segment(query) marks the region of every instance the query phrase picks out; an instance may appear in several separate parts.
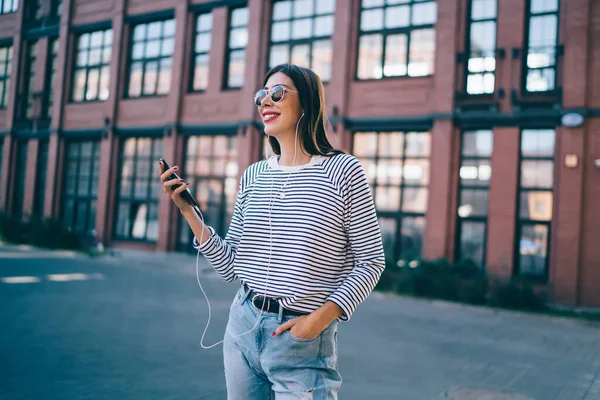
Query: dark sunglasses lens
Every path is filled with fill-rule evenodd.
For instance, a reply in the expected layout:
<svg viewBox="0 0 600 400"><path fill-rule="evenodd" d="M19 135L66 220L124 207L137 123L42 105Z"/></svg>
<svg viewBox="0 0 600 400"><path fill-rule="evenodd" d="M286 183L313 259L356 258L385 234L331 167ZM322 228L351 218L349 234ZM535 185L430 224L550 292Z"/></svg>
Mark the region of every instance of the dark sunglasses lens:
<svg viewBox="0 0 600 400"><path fill-rule="evenodd" d="M271 94L271 98L273 102L277 102L281 101L284 95L284 88L281 86L276 86L272 89Z"/></svg>
<svg viewBox="0 0 600 400"><path fill-rule="evenodd" d="M256 106L260 106L267 93L266 92L265 90L260 90L255 94L254 98L254 102Z"/></svg>

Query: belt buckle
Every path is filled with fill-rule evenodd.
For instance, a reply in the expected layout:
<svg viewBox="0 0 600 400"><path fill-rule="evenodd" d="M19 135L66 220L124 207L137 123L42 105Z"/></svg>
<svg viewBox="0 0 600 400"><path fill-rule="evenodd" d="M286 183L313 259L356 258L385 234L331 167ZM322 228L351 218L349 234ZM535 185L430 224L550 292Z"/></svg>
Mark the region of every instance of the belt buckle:
<svg viewBox="0 0 600 400"><path fill-rule="evenodd" d="M260 309L264 311L270 309L270 303L271 299L267 297L257 294L255 294L252 299L252 302L256 307L255 300L258 297L262 297L263 299L262 305L261 305ZM265 299L267 305L265 310Z"/></svg>

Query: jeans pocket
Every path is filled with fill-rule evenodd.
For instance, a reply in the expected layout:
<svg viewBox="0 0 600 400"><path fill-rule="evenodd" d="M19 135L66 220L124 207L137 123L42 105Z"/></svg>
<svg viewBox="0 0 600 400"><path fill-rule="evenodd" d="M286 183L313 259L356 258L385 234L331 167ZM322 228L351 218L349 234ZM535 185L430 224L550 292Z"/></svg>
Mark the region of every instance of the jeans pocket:
<svg viewBox="0 0 600 400"><path fill-rule="evenodd" d="M291 329L287 331L290 338L292 340L296 342L305 343L311 343L316 341L322 336L322 332L314 338L300 338L293 335L292 336Z"/></svg>
<svg viewBox="0 0 600 400"><path fill-rule="evenodd" d="M245 295L245 291L243 287L241 287L237 292L234 298L232 303L231 308L236 307L241 305L246 296Z"/></svg>

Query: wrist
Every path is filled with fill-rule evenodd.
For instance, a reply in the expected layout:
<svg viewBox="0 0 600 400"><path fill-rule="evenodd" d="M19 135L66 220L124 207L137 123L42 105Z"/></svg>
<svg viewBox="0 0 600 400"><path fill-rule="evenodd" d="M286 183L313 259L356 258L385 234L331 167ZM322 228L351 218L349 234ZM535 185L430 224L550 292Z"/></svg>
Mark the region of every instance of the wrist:
<svg viewBox="0 0 600 400"><path fill-rule="evenodd" d="M311 318L320 323L324 328L328 326L332 322L341 316L343 312L339 306L331 301L327 301L323 306L311 313Z"/></svg>

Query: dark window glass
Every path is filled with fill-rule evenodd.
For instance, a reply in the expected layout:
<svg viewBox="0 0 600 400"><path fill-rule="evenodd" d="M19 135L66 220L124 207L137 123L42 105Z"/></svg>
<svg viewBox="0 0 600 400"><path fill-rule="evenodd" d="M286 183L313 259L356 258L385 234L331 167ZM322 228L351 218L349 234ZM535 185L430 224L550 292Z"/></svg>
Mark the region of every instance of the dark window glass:
<svg viewBox="0 0 600 400"><path fill-rule="evenodd" d="M164 95L170 92L172 64L172 56L174 48L175 32L175 19L135 25L132 31L132 43L130 54L128 91L128 97L137 97L155 95Z"/></svg>
<svg viewBox="0 0 600 400"><path fill-rule="evenodd" d="M55 86L59 46L59 41L57 37L49 40L49 52L47 60L46 69L47 72L46 77L47 78L46 89L43 94L44 98L44 108L43 115L48 118L52 118L53 101Z"/></svg>
<svg viewBox="0 0 600 400"><path fill-rule="evenodd" d="M227 72L225 80L225 88L240 88L243 86L245 70L246 54L246 47L248 40L248 28L249 12L247 7L232 9L230 13L230 22L227 58L228 62Z"/></svg>
<svg viewBox="0 0 600 400"><path fill-rule="evenodd" d="M62 201L62 219L65 227L70 229L83 236L95 237L95 219L100 167L100 141L85 141L83 142L69 142L66 147L66 159Z"/></svg>
<svg viewBox="0 0 600 400"><path fill-rule="evenodd" d="M5 108L8 103L8 98L10 87L11 67L13 47L11 46L4 46L0 48L0 108Z"/></svg>
<svg viewBox="0 0 600 400"><path fill-rule="evenodd" d="M197 91L201 91L206 89L208 85L209 71L209 58L212 36L212 30L213 18L212 13L205 13L197 16L196 21L196 31L193 61L193 71L192 90Z"/></svg>
<svg viewBox="0 0 600 400"><path fill-rule="evenodd" d="M282 63L290 62L312 69L319 75L323 82L329 82L331 75L332 47L331 37L334 29L335 0L281 0L274 3L272 17L269 62L269 68Z"/></svg>
<svg viewBox="0 0 600 400"><path fill-rule="evenodd" d="M467 48L466 79L466 90L468 94L489 94L494 92L495 84L496 58L495 59L496 41L497 11L497 5L496 0L471 0L471 7Z"/></svg>
<svg viewBox="0 0 600 400"><path fill-rule="evenodd" d="M72 89L71 100L74 102L79 102L101 100L106 100L109 95L110 65L113 34L112 29L81 34L78 39L76 59L72 81Z"/></svg>
<svg viewBox="0 0 600 400"><path fill-rule="evenodd" d="M34 113L34 98L33 94L34 90L36 56L37 54L37 40L29 41L27 48L27 55L25 69L24 73L25 77L23 84L23 90L18 94L21 100L20 115L20 119L29 119L33 117Z"/></svg>
<svg viewBox="0 0 600 400"><path fill-rule="evenodd" d="M409 76L413 77L433 75L434 70L435 44L435 24L437 20L437 1L425 0L406 0L402 1L394 0L380 1L362 0L358 51L357 74L357 79L380 79L384 77Z"/></svg>
<svg viewBox="0 0 600 400"><path fill-rule="evenodd" d="M424 216L427 210L429 175L430 134L426 132L356 132L353 139L353 154L360 160L372 189L376 208L382 225L386 251L394 259L419 257L422 247L422 237L425 223Z"/></svg>
<svg viewBox="0 0 600 400"><path fill-rule="evenodd" d="M516 275L529 276L545 280L548 276L548 251L550 243L549 235L553 213L554 160L555 130L541 129L543 130L525 130L521 131L520 170L517 234L518 242L516 247L515 266Z"/></svg>
<svg viewBox="0 0 600 400"><path fill-rule="evenodd" d="M19 1L17 0L0 0L0 14L6 14L14 12L17 10Z"/></svg>
<svg viewBox="0 0 600 400"><path fill-rule="evenodd" d="M205 218L206 223L214 228L221 235L225 236L233 213L238 187L238 161L237 138L233 136L219 135L215 136L192 136L187 138L185 168L182 172L190 184L190 188L198 202ZM193 235L183 217L180 224L179 242L182 249L193 250L190 245Z"/></svg>
<svg viewBox="0 0 600 400"><path fill-rule="evenodd" d="M44 206L46 191L46 175L48 164L48 160L49 140L39 140L38 145L38 155L36 167L36 175L35 192L33 210L33 216L39 218L43 218L44 212Z"/></svg>
<svg viewBox="0 0 600 400"><path fill-rule="evenodd" d="M476 131L466 131L462 133L461 142L461 161L459 173L459 202L457 211L456 260L468 259L480 266L484 267L485 259L489 190L491 175L491 158L493 150L493 134L491 130L480 130ZM486 11L480 9L480 14Z"/></svg>
<svg viewBox="0 0 600 400"><path fill-rule="evenodd" d="M158 236L158 212L159 196L162 191L158 177L159 170L157 161L162 155L162 138L130 138L124 140L121 152L121 174L120 185L117 207L117 218L115 232L115 239L133 240L156 241Z"/></svg>
<svg viewBox="0 0 600 400"><path fill-rule="evenodd" d="M529 18L526 49L526 58L525 89L529 92L541 92L554 90L556 85L556 65L558 38L559 4L559 0L529 0Z"/></svg>
<svg viewBox="0 0 600 400"><path fill-rule="evenodd" d="M27 163L28 143L25 139L24 141L18 141L16 145L17 154L16 155L16 164L17 168L15 172L15 189L13 193L13 215L18 218L23 217L23 207L25 187L26 169Z"/></svg>

